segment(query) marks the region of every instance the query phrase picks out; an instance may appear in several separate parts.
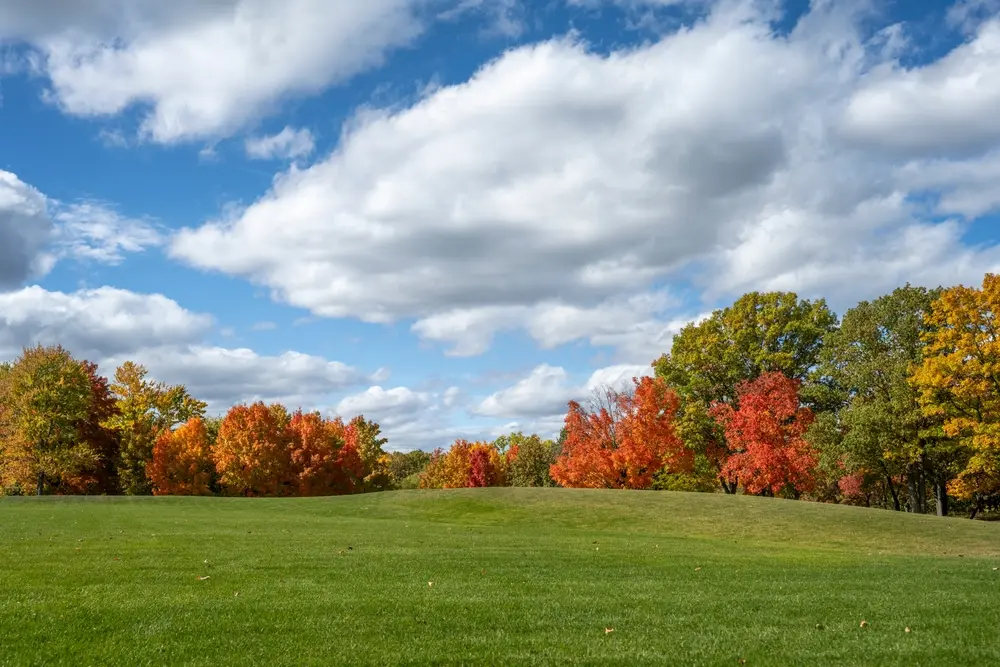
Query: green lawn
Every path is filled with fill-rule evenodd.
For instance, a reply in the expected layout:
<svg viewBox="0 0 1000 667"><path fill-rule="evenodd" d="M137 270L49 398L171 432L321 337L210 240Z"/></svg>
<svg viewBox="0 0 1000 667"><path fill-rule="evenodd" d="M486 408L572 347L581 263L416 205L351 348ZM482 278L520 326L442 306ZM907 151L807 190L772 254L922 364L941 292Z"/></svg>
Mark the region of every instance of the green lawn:
<svg viewBox="0 0 1000 667"><path fill-rule="evenodd" d="M774 499L697 494L546 489L486 489L400 492L319 499L122 498L0 499L0 665L185 664L297 665L362 664L440 664L741 665L998 665L1000 656L1000 524Z"/></svg>

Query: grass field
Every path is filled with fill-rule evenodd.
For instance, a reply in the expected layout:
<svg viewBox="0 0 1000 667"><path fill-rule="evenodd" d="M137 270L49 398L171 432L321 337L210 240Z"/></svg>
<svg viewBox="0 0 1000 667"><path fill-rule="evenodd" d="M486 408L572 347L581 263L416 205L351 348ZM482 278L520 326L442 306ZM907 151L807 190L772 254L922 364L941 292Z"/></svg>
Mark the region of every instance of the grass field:
<svg viewBox="0 0 1000 667"><path fill-rule="evenodd" d="M0 499L0 665L181 664L301 665L358 664L822 665L998 665L1000 657L1000 524L792 501L719 495L550 489L481 489L401 492L317 499L121 498Z"/></svg>

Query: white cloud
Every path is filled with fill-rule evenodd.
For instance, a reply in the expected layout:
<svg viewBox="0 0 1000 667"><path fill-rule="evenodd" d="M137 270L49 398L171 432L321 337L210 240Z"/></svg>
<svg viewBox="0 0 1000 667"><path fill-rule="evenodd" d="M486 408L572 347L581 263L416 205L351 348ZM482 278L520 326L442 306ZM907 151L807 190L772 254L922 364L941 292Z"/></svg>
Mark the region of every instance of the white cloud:
<svg viewBox="0 0 1000 667"><path fill-rule="evenodd" d="M849 100L844 119L844 131L855 141L920 155L944 155L975 152L1000 141L1000 115L996 111L1000 106L1000 19L996 18L979 25L975 37L935 62L919 68L904 69L893 61L873 70Z"/></svg>
<svg viewBox="0 0 1000 667"><path fill-rule="evenodd" d="M568 402L572 400L580 401L587 398L594 390L606 385L619 390L633 378L652 374L651 366L622 364L598 369L581 385L573 384L564 368L542 364L533 369L527 376L511 386L496 392L481 401L475 409L476 414L494 417L534 420L549 418L550 422L555 418L565 414Z"/></svg>
<svg viewBox="0 0 1000 667"><path fill-rule="evenodd" d="M327 317L355 316L375 323L408 316L427 317L475 306L478 320L511 307L554 302L585 309L644 286L715 244L719 226L728 221L732 201L759 184L782 162L782 127L789 118L788 81L803 87L802 98L823 87L808 66L812 53L792 51L769 38L769 28L720 15L709 27L682 33L653 46L603 58L574 42L556 41L510 51L464 85L442 88L406 111L359 116L331 157L305 170L294 169L278 179L271 193L234 217L182 232L173 240L173 253L197 266L245 276L272 287L281 298Z"/></svg>
<svg viewBox="0 0 1000 667"><path fill-rule="evenodd" d="M523 327L545 348L581 339L618 348L623 362L661 352L679 327L677 304L655 287L687 274L714 299L750 285L771 284L814 292L834 286L857 291L909 278L927 256L919 244L949 235L949 227L923 221L906 199L916 186L896 176L896 159L877 145L868 153L841 136L854 93L864 87L873 62L848 10L820 2L788 38L774 36L767 13L757 13L752 3L729 2L704 21L652 44L599 56L573 40L557 40L511 50L461 85L439 88L408 109L363 113L350 123L338 148L324 161L280 175L271 191L251 206L175 237L170 252L198 267L244 276L271 288L277 298L326 317L355 317L376 323L414 317L413 330L426 339L451 343L451 355L476 355L488 348L496 331ZM949 260L940 256L939 276L957 276L990 262ZM835 267L846 257L867 277L850 287Z"/></svg>
<svg viewBox="0 0 1000 667"><path fill-rule="evenodd" d="M245 143L246 155L252 159L268 160L279 159L285 160L308 156L314 149L314 139L309 129L295 129L287 125L282 131L274 135L248 138Z"/></svg>
<svg viewBox="0 0 1000 667"><path fill-rule="evenodd" d="M164 238L151 221L125 218L108 205L98 202L80 202L67 205L56 204L53 217L57 225L54 238L55 252L59 258L69 257L78 260L89 260L107 264L120 264L124 259L125 253L138 253L161 244Z"/></svg>
<svg viewBox="0 0 1000 667"><path fill-rule="evenodd" d="M51 264L46 262L43 252L49 242L53 227L44 195L22 181L13 173L0 170L0 290L15 287L30 277L46 273Z"/></svg>
<svg viewBox="0 0 1000 667"><path fill-rule="evenodd" d="M317 356L290 351L277 355L261 355L247 348L225 348L200 345L166 346L139 350L131 355L107 359L104 363L111 367L129 358L146 366L152 378L172 383L184 384L194 396L208 402L210 412L223 412L234 404L253 401L280 402L292 409L299 407L308 410L326 408L331 394L370 380L369 376L346 364Z"/></svg>
<svg viewBox="0 0 1000 667"><path fill-rule="evenodd" d="M77 357L97 362L102 373L111 374L126 359L145 365L153 379L186 385L194 396L208 401L212 412L222 412L235 403L259 400L284 402L291 407L319 408L328 407L331 395L386 375L383 371L370 375L346 364L314 355L290 351L277 355L261 355L247 348L233 349L207 345L203 341L213 325L213 317L188 311L172 300L159 294L140 294L108 287L71 293L51 292L35 285L15 292L0 293L0 360L16 358L22 347L39 343L47 345L61 344Z"/></svg>
<svg viewBox="0 0 1000 667"><path fill-rule="evenodd" d="M414 12L425 3L418 0L370 0L363 2L316 0L228 0L171 2L103 0L75 3L52 1L6 3L0 15L0 36L29 39L43 55L42 66L51 83L51 98L66 112L83 116L111 116L138 104L145 107L140 133L145 137L163 143L228 135L274 109L287 95L315 93L381 63L392 49L407 45L423 30L423 22Z"/></svg>
<svg viewBox="0 0 1000 667"><path fill-rule="evenodd" d="M462 402L462 391L457 387L450 387L443 392L417 391L403 386L385 389L380 386L372 386L366 390L343 398L332 411L346 419L360 414L379 423L383 433L388 439L387 450L404 451L414 449L432 450L438 447L447 448L456 438L478 439L484 437L488 429L482 425L459 425L454 423L454 408Z"/></svg>
<svg viewBox="0 0 1000 667"><path fill-rule="evenodd" d="M187 311L170 298L156 294L140 294L108 287L69 293L47 291L37 285L0 295L0 356L10 358L18 353L22 347L38 343L49 345L61 344L76 355L94 360L116 354L131 354L148 346L186 344L199 340L213 324L210 316Z"/></svg>

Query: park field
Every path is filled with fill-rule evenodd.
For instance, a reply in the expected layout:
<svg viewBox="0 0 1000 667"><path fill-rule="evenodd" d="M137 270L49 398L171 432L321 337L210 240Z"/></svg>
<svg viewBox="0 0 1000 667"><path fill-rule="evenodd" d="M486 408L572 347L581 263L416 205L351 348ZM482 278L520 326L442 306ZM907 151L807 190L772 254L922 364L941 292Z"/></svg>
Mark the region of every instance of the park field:
<svg viewBox="0 0 1000 667"><path fill-rule="evenodd" d="M0 665L272 665L393 664L768 665L1000 665L1000 524L754 497L654 492L492 488L437 491L408 491L309 499L143 498L0 498Z"/></svg>

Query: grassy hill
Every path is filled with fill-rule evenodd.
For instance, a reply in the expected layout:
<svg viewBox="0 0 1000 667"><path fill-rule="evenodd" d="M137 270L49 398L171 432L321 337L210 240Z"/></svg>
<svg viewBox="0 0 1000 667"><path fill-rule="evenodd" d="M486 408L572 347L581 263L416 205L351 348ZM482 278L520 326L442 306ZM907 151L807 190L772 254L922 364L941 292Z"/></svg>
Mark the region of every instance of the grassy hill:
<svg viewBox="0 0 1000 667"><path fill-rule="evenodd" d="M124 498L0 499L0 665L186 664L326 665L330 664L849 665L996 665L1000 656L1000 524L761 498L695 494L547 489L480 489L400 492L318 499Z"/></svg>

